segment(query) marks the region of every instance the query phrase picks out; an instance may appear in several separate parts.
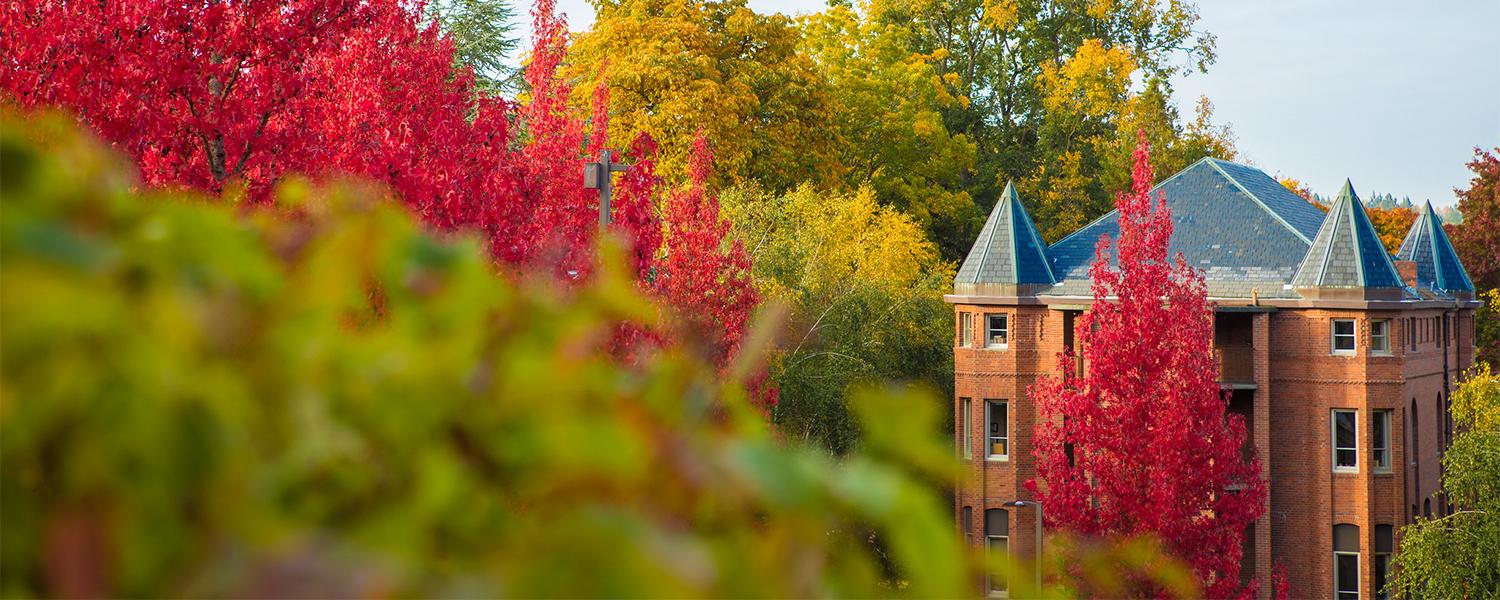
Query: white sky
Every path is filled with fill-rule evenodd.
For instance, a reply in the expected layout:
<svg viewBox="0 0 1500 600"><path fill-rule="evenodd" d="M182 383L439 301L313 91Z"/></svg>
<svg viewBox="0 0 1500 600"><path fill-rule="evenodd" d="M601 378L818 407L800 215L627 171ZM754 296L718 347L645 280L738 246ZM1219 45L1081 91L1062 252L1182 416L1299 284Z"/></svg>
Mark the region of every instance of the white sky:
<svg viewBox="0 0 1500 600"><path fill-rule="evenodd" d="M1201 16L1199 27L1216 34L1218 59L1207 72L1177 79L1176 97L1187 119L1198 95L1207 95L1215 106L1215 122L1231 124L1242 158L1272 174L1298 178L1323 195L1333 195L1348 177L1362 197L1378 191L1449 206L1456 201L1451 188L1468 186L1467 162L1474 146L1500 147L1500 0L1451 0L1440 2L1381 0L1198 0ZM794 14L822 10L822 1L749 0L755 11ZM568 16L571 30L588 29L594 15L586 0L558 0L559 10ZM526 47L530 32L529 3L520 0L518 31Z"/></svg>

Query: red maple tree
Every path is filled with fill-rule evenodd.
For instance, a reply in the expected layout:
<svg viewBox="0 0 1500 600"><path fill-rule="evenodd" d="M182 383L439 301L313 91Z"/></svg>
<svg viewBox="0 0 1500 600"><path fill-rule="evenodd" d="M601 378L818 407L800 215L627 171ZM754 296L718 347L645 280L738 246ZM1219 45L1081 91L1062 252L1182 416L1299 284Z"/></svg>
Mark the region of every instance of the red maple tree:
<svg viewBox="0 0 1500 600"><path fill-rule="evenodd" d="M566 105L571 85L557 73L566 56L567 29L552 0L538 0L533 9L533 46L525 76L530 98L518 104L480 92L469 69L453 70L453 42L404 0L279 0L263 2L176 2L169 0L118 2L66 2L23 0L0 7L0 97L24 107L61 106L135 160L146 185L191 187L217 194L238 183L252 202L268 202L274 184L288 174L359 176L388 184L413 212L437 230L481 230L495 259L510 272L548 268L565 281L588 276L598 224L598 194L583 187L583 163L605 149L608 89L599 87L587 140L585 120ZM620 176L611 205L611 228L625 237L641 286L665 297L667 305L702 332L717 328L710 345L721 367L732 358L757 299L748 283L748 258L742 250L723 247L728 225L719 219L716 201L704 197L700 178L666 204L665 225L657 210L663 186L655 171L656 142L641 133L624 154L632 165Z"/></svg>
<svg viewBox="0 0 1500 600"><path fill-rule="evenodd" d="M1113 268L1107 255L1111 242L1106 236L1099 241L1091 272L1094 301L1076 325L1087 370L1077 374L1072 355L1059 356L1060 378L1044 377L1028 391L1040 412L1033 449L1038 477L1025 484L1045 506L1046 525L1084 536L1155 536L1194 569L1209 598L1253 593L1253 589L1238 589L1244 530L1265 512L1267 491L1258 460L1242 454L1247 432L1240 416L1226 412L1227 397L1219 385L1212 344L1213 316L1202 275L1187 265L1180 255L1169 261L1168 244L1173 225L1163 194L1153 202L1150 191L1153 176L1146 139L1141 135L1135 154L1132 190L1116 196L1120 236L1114 248L1118 266Z"/></svg>
<svg viewBox="0 0 1500 600"><path fill-rule="evenodd" d="M745 335L751 310L760 301L750 274L751 260L739 240L726 244L731 223L721 219L717 197L708 187L712 165L712 151L701 129L694 140L687 186L669 196L664 213L666 233L653 287L665 305L677 307L689 316L685 321L685 333L694 338L710 353L715 364L726 365L737 353ZM775 391L765 389L764 377L761 373L751 384L764 406L775 405Z"/></svg>

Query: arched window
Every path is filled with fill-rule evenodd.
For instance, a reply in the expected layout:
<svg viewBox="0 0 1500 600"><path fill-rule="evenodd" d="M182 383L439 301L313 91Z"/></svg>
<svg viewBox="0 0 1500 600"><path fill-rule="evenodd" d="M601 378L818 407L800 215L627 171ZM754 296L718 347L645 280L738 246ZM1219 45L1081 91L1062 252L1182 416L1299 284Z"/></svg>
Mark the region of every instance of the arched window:
<svg viewBox="0 0 1500 600"><path fill-rule="evenodd" d="M1443 405L1441 392L1435 398L1435 412L1436 418L1434 422L1436 435L1435 442L1439 447L1439 454L1446 450L1442 443L1444 432L1445 411Z"/></svg>
<svg viewBox="0 0 1500 600"><path fill-rule="evenodd" d="M993 555L1004 556L1008 554L1008 512L1003 509L986 509L985 517L986 553ZM988 589L991 594L1002 594L1008 591L1008 585L1006 581L1006 573L991 573L989 577Z"/></svg>
<svg viewBox="0 0 1500 600"><path fill-rule="evenodd" d="M1358 526L1350 524L1338 524L1333 527L1334 578L1335 600L1358 600L1360 595L1359 584L1359 553L1360 543Z"/></svg>
<svg viewBox="0 0 1500 600"><path fill-rule="evenodd" d="M973 546L973 528L972 517L973 510L971 506L963 506L962 513L961 524L966 546Z"/></svg>
<svg viewBox="0 0 1500 600"><path fill-rule="evenodd" d="M1432 515L1431 510L1431 502L1430 498L1423 500L1423 509L1422 513L1425 518L1431 518Z"/></svg>
<svg viewBox="0 0 1500 600"><path fill-rule="evenodd" d="M1374 583L1373 595L1380 600L1387 600L1389 596L1385 589L1388 578L1390 563L1390 557L1393 550L1393 526L1386 524L1377 524L1375 528L1374 551Z"/></svg>

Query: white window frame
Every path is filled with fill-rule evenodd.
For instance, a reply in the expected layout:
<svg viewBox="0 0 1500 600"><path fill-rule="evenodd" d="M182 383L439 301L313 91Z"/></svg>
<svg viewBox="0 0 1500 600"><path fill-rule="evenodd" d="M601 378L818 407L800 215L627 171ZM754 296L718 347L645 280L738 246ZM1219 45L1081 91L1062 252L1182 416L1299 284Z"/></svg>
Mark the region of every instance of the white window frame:
<svg viewBox="0 0 1500 600"><path fill-rule="evenodd" d="M987 400L985 402L985 418L984 423L985 445L985 456L987 461L1009 461L1009 449L1011 448L1009 432L1011 421L1009 410L1008 401L1002 400ZM996 405L1003 406L1005 410L1004 430L998 436L992 435L990 431L991 417L991 410ZM995 439L1003 440L1005 448L1005 454L996 454L992 453Z"/></svg>
<svg viewBox="0 0 1500 600"><path fill-rule="evenodd" d="M962 453L962 457L966 459L972 459L972 398L961 398L960 401L963 414L961 428L963 438L961 442Z"/></svg>
<svg viewBox="0 0 1500 600"><path fill-rule="evenodd" d="M985 522L984 552L988 560L993 550L993 542L998 540L1004 542L1007 562L1009 555L1009 535L990 535L988 531L988 521ZM1003 589L995 589L995 579L993 575L987 572L985 586L986 595L991 598L1007 598L1009 592L1007 580ZM1002 511L1006 514L1007 524L1006 531L1009 531L1009 511Z"/></svg>
<svg viewBox="0 0 1500 600"><path fill-rule="evenodd" d="M1355 473L1359 471L1358 447L1359 443L1358 438L1359 426L1358 411L1351 409L1333 409L1330 414L1330 441L1332 470L1337 473ZM1353 448L1338 446L1338 418L1341 412L1353 415L1354 421L1352 429L1355 437ZM1340 450L1352 450L1354 454L1354 464L1350 466L1340 466L1338 456Z"/></svg>
<svg viewBox="0 0 1500 600"><path fill-rule="evenodd" d="M1390 473L1392 468L1391 423L1393 416L1393 410L1374 410L1372 414L1372 470L1377 473Z"/></svg>
<svg viewBox="0 0 1500 600"><path fill-rule="evenodd" d="M1341 556L1353 556L1355 560L1355 574L1356 588L1354 592L1353 600L1359 600L1361 593L1360 587L1361 583L1359 575L1360 571L1360 557L1359 552L1333 551L1334 556L1332 573L1333 577L1333 586L1335 600L1344 600L1348 597L1343 594L1347 593L1338 589L1339 579L1339 563L1338 558Z"/></svg>
<svg viewBox="0 0 1500 600"><path fill-rule="evenodd" d="M984 317L985 335L984 342L987 349L1007 349L1010 336L1009 317L1008 313L985 313ZM992 319L999 317L1003 322L1003 326L999 330L1005 341L998 344L994 343L994 334L996 330L992 326Z"/></svg>
<svg viewBox="0 0 1500 600"><path fill-rule="evenodd" d="M1370 320L1370 354L1378 356L1392 356L1391 335L1391 321L1387 319ZM1377 334L1377 329L1381 332Z"/></svg>
<svg viewBox="0 0 1500 600"><path fill-rule="evenodd" d="M1330 319L1330 352L1332 355L1345 356L1351 356L1355 354L1357 349L1357 322L1353 319ZM1338 325L1342 323L1348 323L1351 330L1349 334L1342 334L1338 333ZM1350 349L1339 349L1339 343L1340 338L1348 338Z"/></svg>
<svg viewBox="0 0 1500 600"><path fill-rule="evenodd" d="M959 313L959 347L970 347L972 344L972 317L973 313L965 311Z"/></svg>

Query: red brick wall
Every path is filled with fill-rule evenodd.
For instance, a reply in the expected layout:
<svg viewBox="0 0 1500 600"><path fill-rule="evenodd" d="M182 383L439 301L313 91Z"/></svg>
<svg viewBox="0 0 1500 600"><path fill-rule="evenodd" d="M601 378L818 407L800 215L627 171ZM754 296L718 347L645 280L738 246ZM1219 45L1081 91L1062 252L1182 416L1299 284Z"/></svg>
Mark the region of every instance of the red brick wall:
<svg viewBox="0 0 1500 600"><path fill-rule="evenodd" d="M1418 507L1438 490L1443 410L1436 400L1443 394L1443 365L1441 309L1394 311L1283 309L1254 317L1256 391L1250 409L1252 438L1267 467L1272 489L1267 517L1258 522L1245 567L1264 577L1273 561L1286 567L1294 598L1332 596L1332 526L1343 522L1360 526L1362 593L1372 595L1375 524L1404 525L1412 503ZM983 511L1008 500L1029 498L1022 483L1036 475L1030 453L1030 431L1038 416L1025 391L1039 374L1055 372L1055 355L1062 350L1064 312L1043 307L955 305L955 311L975 313L973 339L983 345L984 312L1006 312L1012 321L1009 349L955 348L955 412L960 410L962 398L971 398L974 454L956 495L955 516L966 506L973 507L973 540L983 543ZM1334 408L1358 410L1359 467L1356 473L1332 472L1331 413ZM1010 404L1011 459L1001 462L985 460L983 438L984 400L1007 400ZM1473 361L1473 310L1449 311L1448 383ZM1391 472L1373 473L1373 414L1375 410L1390 410ZM1016 556L1033 556L1032 511L1011 508L1010 547ZM1357 350L1353 356L1332 356L1330 327L1332 318L1356 319ZM1390 319L1390 356L1370 353L1370 320ZM1412 399L1416 405L1418 449L1410 453ZM956 431L962 431L963 415L955 414ZM1433 498L1433 514L1439 514L1438 499Z"/></svg>

